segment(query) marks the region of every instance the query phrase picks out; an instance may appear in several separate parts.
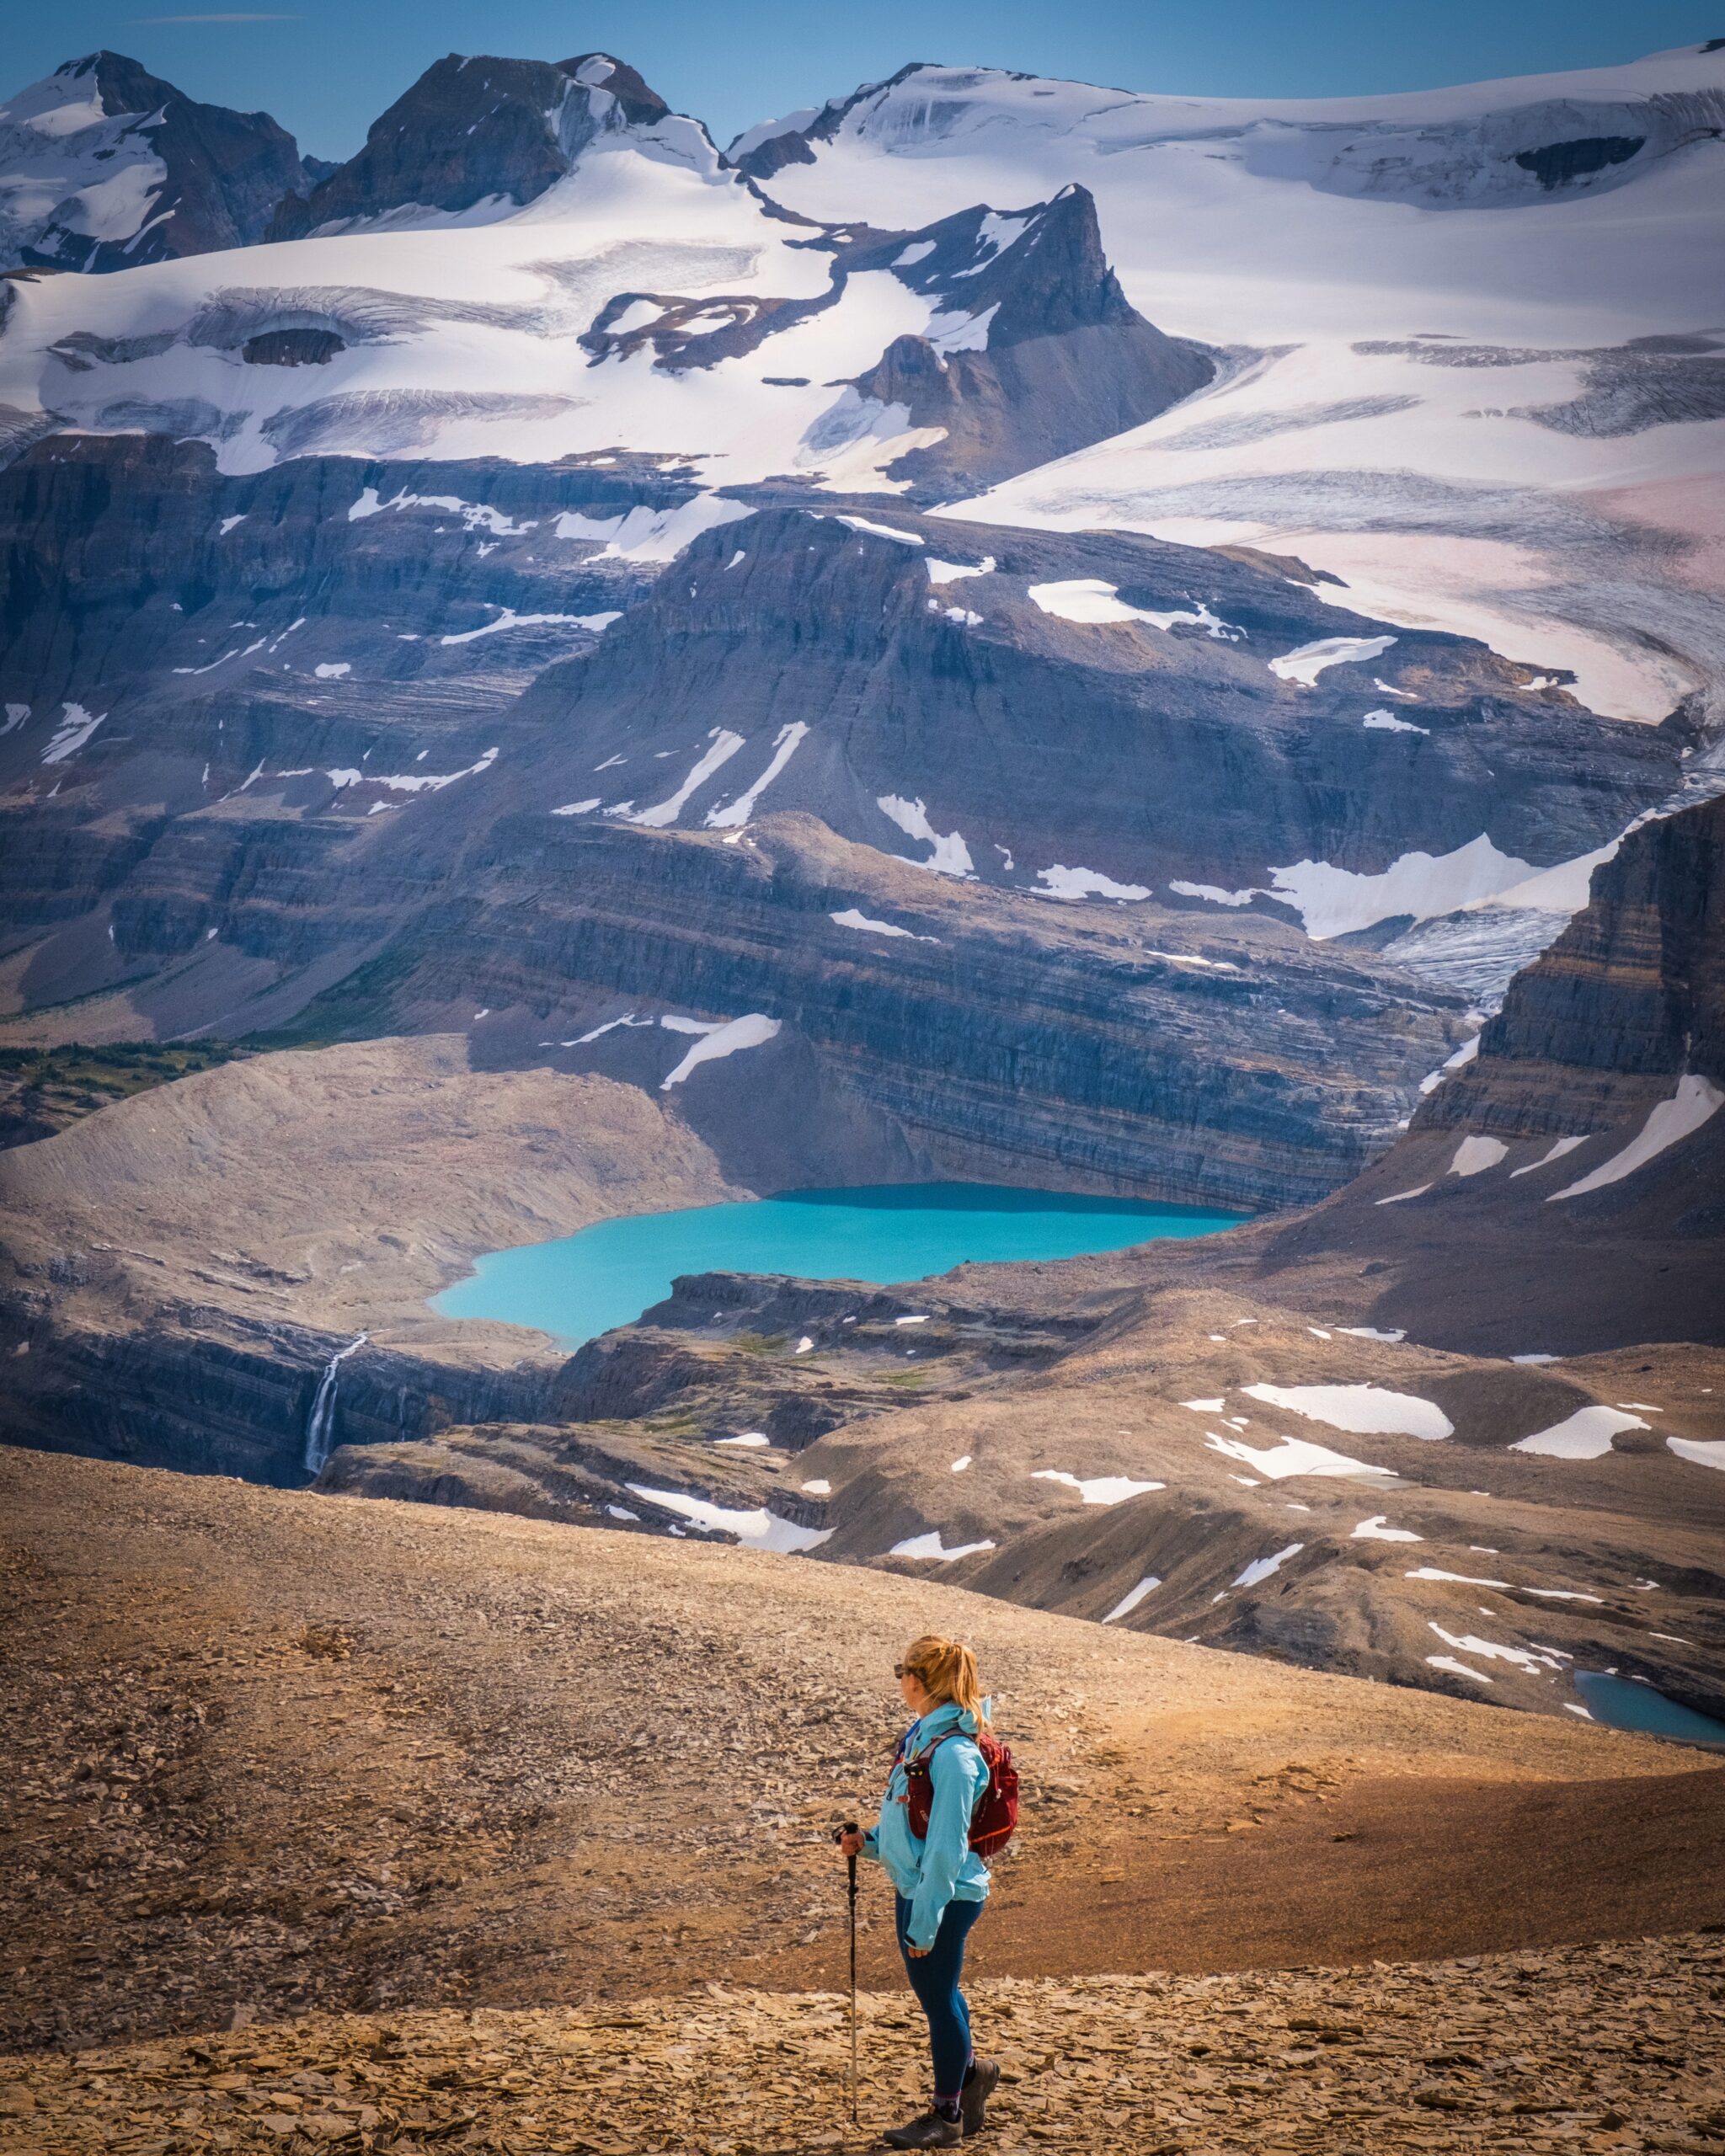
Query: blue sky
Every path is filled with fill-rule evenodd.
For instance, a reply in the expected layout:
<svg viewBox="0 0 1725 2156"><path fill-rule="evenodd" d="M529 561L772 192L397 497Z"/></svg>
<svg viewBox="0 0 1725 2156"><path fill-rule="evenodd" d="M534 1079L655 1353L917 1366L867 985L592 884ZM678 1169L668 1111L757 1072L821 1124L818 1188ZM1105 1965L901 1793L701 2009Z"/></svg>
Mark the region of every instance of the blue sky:
<svg viewBox="0 0 1725 2156"><path fill-rule="evenodd" d="M0 0L0 96L100 45L129 54L198 98L272 113L317 154L343 157L360 146L368 125L427 64L451 50L553 58L601 47L631 61L673 106L705 119L721 143L751 121L843 93L914 59L1002 67L1137 89L1268 97L1349 94L1599 65L1725 34L1725 0L1454 0L1418 8L1399 0L1225 0L1174 8L1159 0L600 0L577 7L535 0L491 0L484 8L445 0ZM255 10L244 19L211 19L210 9Z"/></svg>

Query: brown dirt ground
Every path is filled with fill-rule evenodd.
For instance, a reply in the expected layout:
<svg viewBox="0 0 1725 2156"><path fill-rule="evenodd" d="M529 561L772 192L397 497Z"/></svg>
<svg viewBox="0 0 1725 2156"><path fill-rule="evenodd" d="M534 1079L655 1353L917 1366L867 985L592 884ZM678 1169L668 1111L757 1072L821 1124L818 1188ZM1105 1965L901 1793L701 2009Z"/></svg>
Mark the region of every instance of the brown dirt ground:
<svg viewBox="0 0 1725 2156"><path fill-rule="evenodd" d="M309 1496L16 1451L0 1453L3 1747L10 1790L0 1908L3 2036L22 2047L223 2026L236 2015L558 2004L682 1990L718 1974L761 1987L829 1987L838 1978L842 1904L827 1825L869 1803L895 1723L889 1663L907 1639L932 1626L971 1638L1001 1694L1000 1720L1027 1773L1025 1824L989 1923L986 1971L1039 1978L1151 1967L1199 1972L1586 1940L1725 1919L1725 1775L1702 1754L1590 1726L1326 1676L1021 1609L952 1588L845 1567L499 1516ZM890 1970L876 1880L863 1956L871 1982Z"/></svg>

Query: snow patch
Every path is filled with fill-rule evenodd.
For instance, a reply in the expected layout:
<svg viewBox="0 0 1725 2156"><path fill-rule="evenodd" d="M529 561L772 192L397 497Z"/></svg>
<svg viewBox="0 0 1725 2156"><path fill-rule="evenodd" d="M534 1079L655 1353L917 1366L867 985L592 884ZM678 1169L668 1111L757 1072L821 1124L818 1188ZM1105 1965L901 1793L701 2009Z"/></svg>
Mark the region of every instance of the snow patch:
<svg viewBox="0 0 1725 2156"><path fill-rule="evenodd" d="M1167 888L1175 894L1231 908L1247 905L1257 897L1263 894L1258 889L1251 888L1231 891L1217 886L1177 879L1172 881Z"/></svg>
<svg viewBox="0 0 1725 2156"><path fill-rule="evenodd" d="M939 938L920 935L900 926L875 919L862 914L859 909L852 907L829 915L835 923L854 930L891 937L917 941L928 943L938 943Z"/></svg>
<svg viewBox="0 0 1725 2156"><path fill-rule="evenodd" d="M596 520L574 512L560 512L553 529L557 538L601 542L596 558L668 563L708 530L751 515L750 505L714 494L702 494L670 510L654 510L639 504L622 515Z"/></svg>
<svg viewBox="0 0 1725 2156"><path fill-rule="evenodd" d="M1236 1587L1252 1587L1274 1575L1281 1566L1305 1547L1303 1543L1296 1542L1272 1555L1254 1561L1247 1565L1232 1583Z"/></svg>
<svg viewBox="0 0 1725 2156"><path fill-rule="evenodd" d="M1074 623L1100 626L1140 622L1166 631L1181 623L1203 627L1213 638L1238 641L1244 632L1218 618L1202 600L1188 608L1161 611L1135 607L1118 598L1118 587L1098 579L1076 579L1028 585L1027 596L1044 613Z"/></svg>
<svg viewBox="0 0 1725 2156"><path fill-rule="evenodd" d="M1410 1530L1389 1527L1386 1515L1376 1515L1359 1522L1353 1529L1349 1540L1374 1540L1398 1543L1418 1543L1424 1538Z"/></svg>
<svg viewBox="0 0 1725 2156"><path fill-rule="evenodd" d="M1546 1202L1562 1201L1621 1181L1702 1127L1725 1102L1725 1091L1699 1073L1682 1075L1672 1099L1658 1103L1650 1113L1640 1133L1626 1147L1578 1182L1553 1194Z"/></svg>
<svg viewBox="0 0 1725 2156"><path fill-rule="evenodd" d="M109 714L91 716L82 704L72 702L62 703L62 718L40 760L43 766L62 764L85 745Z"/></svg>
<svg viewBox="0 0 1725 2156"><path fill-rule="evenodd" d="M765 1507L748 1510L729 1508L676 1492L668 1492L632 1483L626 1486L633 1494L681 1516L705 1529L731 1534L745 1546L782 1554L799 1553L818 1547L831 1538L834 1529L813 1529L770 1513Z"/></svg>
<svg viewBox="0 0 1725 2156"><path fill-rule="evenodd" d="M654 1022L652 1019L638 1019L633 1011L611 1021L601 1023L572 1041L560 1043L564 1046L585 1045L595 1041L616 1029L651 1027Z"/></svg>
<svg viewBox="0 0 1725 2156"><path fill-rule="evenodd" d="M956 831L943 836L934 830L927 814L926 803L920 797L913 802L893 794L876 798L878 808L908 836L930 844L933 851L921 864L937 873L966 878L975 875L974 863L963 835Z"/></svg>
<svg viewBox="0 0 1725 2156"><path fill-rule="evenodd" d="M1431 729L1398 718L1387 711L1377 710L1366 714L1360 723L1365 730L1377 730L1418 735L1429 736Z"/></svg>
<svg viewBox="0 0 1725 2156"><path fill-rule="evenodd" d="M852 530L891 540L911 547L922 547L925 542L920 536L882 525L858 516L841 515L839 520Z"/></svg>
<svg viewBox="0 0 1725 2156"><path fill-rule="evenodd" d="M1503 1592L1521 1593L1545 1598L1583 1602L1602 1606L1602 1598L1576 1591L1519 1586L1493 1578L1461 1575L1440 1568L1427 1566L1408 1572L1404 1577L1415 1580L1464 1584Z"/></svg>
<svg viewBox="0 0 1725 2156"><path fill-rule="evenodd" d="M714 729L709 738L711 745L702 755L676 792L661 803L628 816L624 820L638 826L661 829L676 823L682 809L695 792L746 743L745 736L723 729Z"/></svg>
<svg viewBox="0 0 1725 2156"><path fill-rule="evenodd" d="M514 609L485 602L497 606L498 618L469 631L441 636L438 641L445 647L469 643L486 636L521 628L547 625L574 625L598 633L620 616L614 611L587 616L553 613L518 614Z"/></svg>
<svg viewBox="0 0 1725 2156"><path fill-rule="evenodd" d="M1086 1505L1113 1506L1143 1492L1162 1490L1167 1486L1159 1481L1142 1481L1123 1476L1080 1478L1065 1470L1034 1470L1031 1478L1057 1482L1078 1492Z"/></svg>
<svg viewBox="0 0 1725 2156"><path fill-rule="evenodd" d="M495 745L484 751L473 765L449 774L424 774L373 775L359 767L339 767L329 770L326 775L338 792L360 785L380 787L391 791L411 794L438 792L465 777L483 773L492 766L500 752ZM296 773L282 773L283 777L301 775Z"/></svg>
<svg viewBox="0 0 1725 2156"><path fill-rule="evenodd" d="M1512 1179L1533 1172L1555 1162L1588 1142L1586 1135L1561 1137L1538 1160L1511 1171Z"/></svg>
<svg viewBox="0 0 1725 2156"><path fill-rule="evenodd" d="M1146 1576L1128 1592L1101 1620L1104 1625L1122 1620L1137 1608L1147 1596L1163 1582L1156 1576Z"/></svg>
<svg viewBox="0 0 1725 2156"><path fill-rule="evenodd" d="M1375 658L1395 643L1397 638L1388 635L1366 638L1340 637L1318 640L1268 662L1269 670L1278 677L1305 687L1316 687L1319 675L1330 667Z"/></svg>
<svg viewBox="0 0 1725 2156"><path fill-rule="evenodd" d="M805 723L797 721L781 728L775 738L774 752L764 771L745 792L730 803L710 811L703 820L707 828L742 830L746 825L757 799L781 774L810 729Z"/></svg>
<svg viewBox="0 0 1725 2156"><path fill-rule="evenodd" d="M995 1548L996 1543L990 1539L949 1548L944 1547L939 1530L933 1530L908 1538L892 1546L887 1555L912 1559L949 1561Z"/></svg>
<svg viewBox="0 0 1725 2156"><path fill-rule="evenodd" d="M1454 1435L1454 1425L1436 1405L1424 1399L1365 1384L1303 1385L1283 1387L1260 1382L1243 1388L1248 1396L1355 1434L1397 1433L1433 1441Z"/></svg>
<svg viewBox="0 0 1725 2156"><path fill-rule="evenodd" d="M1123 902L1146 899L1151 894L1148 887L1119 883L1098 871L1057 864L1038 872L1038 878L1045 887L1045 895L1072 901L1094 896L1103 897Z"/></svg>
<svg viewBox="0 0 1725 2156"><path fill-rule="evenodd" d="M1274 1481L1300 1476L1389 1476L1392 1471L1357 1460L1304 1438L1282 1437L1272 1449L1256 1448L1238 1438L1226 1438L1213 1432L1205 1433L1208 1448L1251 1468L1266 1479Z"/></svg>
<svg viewBox="0 0 1725 2156"><path fill-rule="evenodd" d="M1481 1684L1490 1684L1495 1681L1489 1675L1477 1670L1451 1656L1434 1655L1424 1657L1428 1665L1466 1678Z"/></svg>
<svg viewBox="0 0 1725 2156"><path fill-rule="evenodd" d="M1442 857L1413 850L1378 874L1359 873L1309 859L1270 870L1274 888L1268 894L1298 910L1308 937L1321 941L1370 927L1383 921L1406 914L1418 922L1460 910L1473 900L1497 895L1532 873L1530 864L1500 852L1486 833Z"/></svg>
<svg viewBox="0 0 1725 2156"><path fill-rule="evenodd" d="M1465 1178L1471 1177L1498 1165L1507 1155L1509 1148L1503 1141L1488 1136L1467 1135L1459 1143L1447 1173L1451 1176Z"/></svg>
<svg viewBox="0 0 1725 2156"><path fill-rule="evenodd" d="M1597 1403L1577 1411L1561 1422L1515 1442L1509 1449L1515 1451L1568 1460L1586 1460L1601 1457L1611 1451L1614 1434L1632 1429L1645 1429L1650 1427L1642 1417Z"/></svg>
<svg viewBox="0 0 1725 2156"><path fill-rule="evenodd" d="M1511 1663L1533 1674L1543 1670L1561 1671L1561 1660L1550 1654L1540 1653L1487 1641L1473 1635L1455 1636L1434 1621L1429 1626L1434 1634L1458 1652L1487 1660L1502 1660Z"/></svg>
<svg viewBox="0 0 1725 2156"><path fill-rule="evenodd" d="M782 1029L782 1022L759 1013L749 1013L704 1033L661 1083L660 1090L666 1091L685 1081L697 1066L707 1062L726 1058L737 1052L764 1044L777 1037Z"/></svg>

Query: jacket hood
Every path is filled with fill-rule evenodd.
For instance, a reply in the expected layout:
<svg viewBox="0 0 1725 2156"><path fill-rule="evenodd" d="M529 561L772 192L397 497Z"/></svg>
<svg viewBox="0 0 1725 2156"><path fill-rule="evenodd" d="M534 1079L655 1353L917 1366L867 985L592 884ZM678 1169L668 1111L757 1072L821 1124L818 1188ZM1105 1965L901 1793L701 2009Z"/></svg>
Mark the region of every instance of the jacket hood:
<svg viewBox="0 0 1725 2156"><path fill-rule="evenodd" d="M930 1710L912 1726L920 1739L933 1737L956 1727L962 1734L975 1737L980 1726L977 1715L970 1710L959 1709L955 1702L947 1701ZM982 1701L982 1716L986 1719L991 1716L993 1704L991 1694Z"/></svg>

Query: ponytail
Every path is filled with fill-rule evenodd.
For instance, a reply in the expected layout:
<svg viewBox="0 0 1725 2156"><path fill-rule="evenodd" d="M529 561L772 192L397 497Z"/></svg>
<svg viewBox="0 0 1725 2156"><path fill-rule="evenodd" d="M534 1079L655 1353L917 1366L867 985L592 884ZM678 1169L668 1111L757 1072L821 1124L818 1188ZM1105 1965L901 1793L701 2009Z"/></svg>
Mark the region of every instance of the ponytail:
<svg viewBox="0 0 1725 2156"><path fill-rule="evenodd" d="M952 1703L974 1716L980 1727L986 1722L985 1704L975 1654L968 1645L938 1636L926 1636L914 1642L904 1656L904 1667L915 1674L937 1704Z"/></svg>

